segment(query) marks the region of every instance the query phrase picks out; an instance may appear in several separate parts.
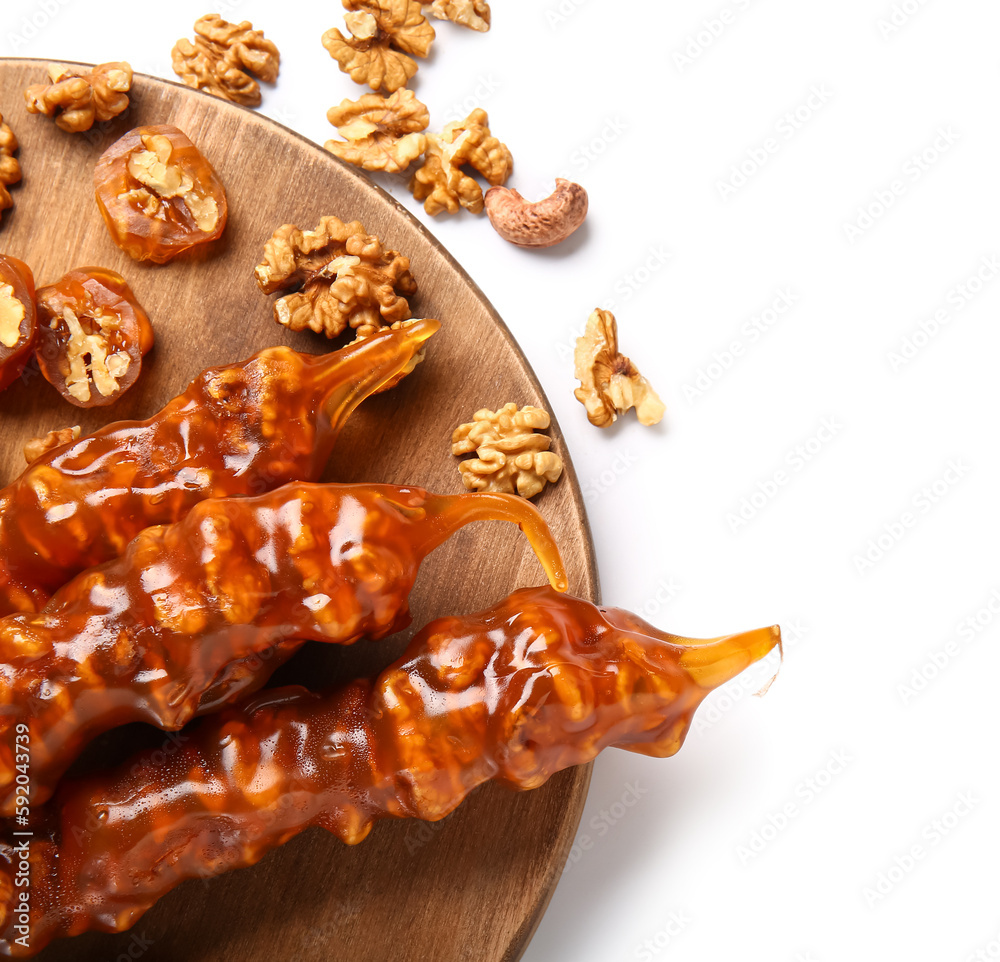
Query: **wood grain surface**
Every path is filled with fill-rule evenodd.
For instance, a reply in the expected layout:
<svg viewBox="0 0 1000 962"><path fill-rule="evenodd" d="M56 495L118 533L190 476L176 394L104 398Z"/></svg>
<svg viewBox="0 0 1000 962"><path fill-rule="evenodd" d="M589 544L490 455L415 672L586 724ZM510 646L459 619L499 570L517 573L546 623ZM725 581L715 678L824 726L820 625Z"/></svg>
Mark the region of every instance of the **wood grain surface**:
<svg viewBox="0 0 1000 962"><path fill-rule="evenodd" d="M152 318L158 341L135 388L112 408L81 411L64 402L36 371L0 395L0 483L6 484L24 468L20 447L31 437L78 422L86 433L111 420L150 416L205 367L243 359L265 346L282 343L316 353L330 349L328 342L312 334L293 334L273 323L271 299L260 294L251 275L267 237L283 222L311 229L325 213L362 221L366 229L409 256L420 291L412 301L413 315L439 318L445 326L429 345L428 360L397 389L367 401L342 435L326 480L413 483L444 493L462 490L456 459L450 453L450 432L477 409L514 401L549 407L535 376L501 319L459 265L407 211L362 176L310 142L259 115L169 82L136 75L129 111L83 135L66 134L45 118L26 114L22 90L45 77L44 61L0 60L0 111L18 136L24 180L13 188L15 207L0 220L0 250L28 261L39 284L51 283L72 267L99 265L122 273ZM564 772L539 790L520 794L487 785L441 823L382 822L365 843L350 849L320 829L309 830L250 869L182 885L140 920L130 935L91 934L52 945L39 958L98 962L141 950L143 960L385 962L390 959L436 962L497 962L519 959L555 887L579 820L590 775L590 766ZM171 122L186 132L215 166L227 189L231 215L224 237L211 250L182 257L164 266L137 264L113 246L93 199L92 169L102 150L133 126ZM480 523L469 526L427 560L411 599L415 629L435 616L479 610L520 586L543 583L543 573L514 525ZM556 448L568 465L563 479L536 500L563 550L573 594L598 600L596 569L580 491L557 425L551 426ZM398 655L410 632L384 642L343 649L310 644L274 681L318 687L378 670ZM137 725L92 745L84 766L106 765L134 744L163 744L164 734ZM468 244L477 243L477 228L470 224Z"/></svg>

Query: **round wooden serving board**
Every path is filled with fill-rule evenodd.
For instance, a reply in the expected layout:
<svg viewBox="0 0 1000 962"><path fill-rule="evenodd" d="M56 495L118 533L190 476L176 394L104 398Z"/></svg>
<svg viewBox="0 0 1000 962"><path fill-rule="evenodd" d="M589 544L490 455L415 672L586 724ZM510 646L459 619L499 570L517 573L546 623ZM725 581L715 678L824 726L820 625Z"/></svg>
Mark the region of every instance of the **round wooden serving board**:
<svg viewBox="0 0 1000 962"><path fill-rule="evenodd" d="M367 230L410 257L420 293L411 301L414 316L439 318L444 326L429 344L428 359L399 388L365 402L339 441L326 479L416 484L442 493L463 490L449 441L453 429L479 409L513 401L549 407L524 356L486 298L448 253L408 212L360 174L312 143L258 114L169 82L136 75L130 108L113 122L75 136L24 110L23 89L46 78L44 61L0 60L0 110L19 138L23 181L13 187L14 207L0 219L0 250L27 261L41 285L78 266L102 265L122 273L152 318L158 341L135 388L111 409L80 410L63 401L36 372L0 394L0 485L23 471L22 444L31 437L78 422L86 433L112 420L148 417L205 367L237 361L280 342L317 354L330 348L316 335L289 333L272 320L272 300L258 291L251 272L274 228L288 221L309 229L325 214L362 221ZM351 849L320 829L309 830L253 868L179 886L124 935L91 934L54 944L39 957L50 960L105 960L140 951L144 960L268 962L272 960L498 962L520 958L558 880L583 807L591 769L584 767L562 773L539 790L518 794L487 785L441 823L381 822L364 843ZM211 249L158 266L135 263L114 246L98 212L91 187L94 163L106 147L135 125L171 123L185 131L214 165L227 189L230 214L225 236ZM514 525L478 523L467 528L428 559L411 598L415 629L438 615L479 610L521 586L543 583L544 574ZM568 469L562 479L536 500L562 547L573 593L596 600L599 584L579 486L556 424L550 432ZM274 679L323 687L378 670L397 656L407 638L340 649L312 644ZM123 748L118 734L90 751L91 764L106 762ZM139 729L130 739L162 744L162 733ZM485 226L469 225L468 243L475 244Z"/></svg>

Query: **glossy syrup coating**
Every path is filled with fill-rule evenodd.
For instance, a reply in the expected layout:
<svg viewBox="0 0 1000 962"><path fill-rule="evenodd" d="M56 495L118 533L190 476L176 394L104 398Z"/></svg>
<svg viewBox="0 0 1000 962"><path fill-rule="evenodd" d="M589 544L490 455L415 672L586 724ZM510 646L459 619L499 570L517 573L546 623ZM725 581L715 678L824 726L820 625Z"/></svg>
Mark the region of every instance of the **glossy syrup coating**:
<svg viewBox="0 0 1000 962"><path fill-rule="evenodd" d="M402 331L386 331L334 353L314 357L283 347L266 349L245 362L205 371L184 392L145 422L118 422L57 449L31 466L0 494L0 615L41 609L53 591L83 570L118 556L144 527L178 521L197 503L211 497L264 493L292 480L318 480L344 423L361 401L403 370L440 325L435 320L421 320Z"/></svg>
<svg viewBox="0 0 1000 962"><path fill-rule="evenodd" d="M12 816L20 804L44 802L56 781L92 737L115 726L139 720L169 730L179 729L200 711L202 696L214 708L262 685L280 661L249 658L280 645L283 658L306 639L347 645L361 638L381 639L409 624L408 598L423 558L459 528L474 520L509 520L521 525L555 583L565 589L565 578L557 548L538 512L521 498L505 495L430 495L422 489L377 485L322 485L297 482L256 498L211 499L198 505L177 525L150 527L136 537L121 557L84 573L59 590L41 613L12 615L0 620L0 815ZM30 753L30 790L18 790L18 734L26 734Z"/></svg>
<svg viewBox="0 0 1000 962"><path fill-rule="evenodd" d="M536 788L561 769L590 761L604 749L613 746L668 757L679 749L697 707L706 694L781 643L777 627L701 642L660 632L634 616L557 593L547 587L520 590L484 613L435 621L414 638L403 657L371 683L361 680L323 697L300 688L276 689L204 721L172 758L157 766L147 752L114 772L64 783L52 804L35 813L31 851L31 901L25 930L14 928L12 874L20 860L9 841L0 860L0 904L6 905L0 948L12 955L31 955L53 939L90 930L118 931L131 927L152 904L181 881L252 864L308 826L321 825L350 845L362 841L380 817L440 819L455 809L473 789L492 778L518 790Z"/></svg>
<svg viewBox="0 0 1000 962"><path fill-rule="evenodd" d="M213 241L222 235L227 219L227 201L224 187L210 163L182 131L170 124L135 128L111 145L98 160L94 173L95 198L115 244L136 260L164 263L195 246Z"/></svg>
<svg viewBox="0 0 1000 962"><path fill-rule="evenodd" d="M4 390L19 377L31 355L37 332L37 316L35 304L35 288L32 273L26 264L14 257L0 254L0 391ZM4 401L0 398L0 411Z"/></svg>
<svg viewBox="0 0 1000 962"><path fill-rule="evenodd" d="M40 288L36 296L39 332L36 353L41 373L63 398L79 408L111 405L135 383L142 369L142 359L154 345L153 329L146 313L122 276L111 270L95 267L84 267L69 272L54 284Z"/></svg>

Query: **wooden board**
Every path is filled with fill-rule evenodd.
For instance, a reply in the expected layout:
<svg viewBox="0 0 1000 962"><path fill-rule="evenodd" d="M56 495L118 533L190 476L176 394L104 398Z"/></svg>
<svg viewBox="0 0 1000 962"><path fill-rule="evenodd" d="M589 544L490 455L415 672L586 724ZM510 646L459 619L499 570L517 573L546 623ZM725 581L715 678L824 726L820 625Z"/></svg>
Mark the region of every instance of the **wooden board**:
<svg viewBox="0 0 1000 962"><path fill-rule="evenodd" d="M78 266L101 265L122 272L153 320L158 341L135 388L110 410L81 411L65 403L38 375L0 394L0 483L6 484L23 469L21 446L30 437L77 422L88 432L113 419L148 417L205 367L242 359L267 345L283 343L318 354L330 345L313 334L293 334L273 323L270 300L257 290L252 271L272 230L285 221L312 228L325 213L360 220L390 246L409 255L420 289L412 304L414 315L440 318L445 326L430 344L428 360L401 387L366 402L341 438L326 479L418 484L443 493L463 490L449 443L452 429L478 409L510 400L549 407L528 363L488 301L450 255L408 212L365 178L317 146L257 114L162 80L137 75L129 111L85 135L64 134L50 120L25 113L22 90L45 77L44 61L0 59L0 111L20 139L23 182L13 188L15 207L0 220L0 250L28 261L41 285ZM137 923L142 946L129 935L91 934L52 945L40 958L83 961L116 958L130 946L146 960L384 962L388 959L494 962L520 957L558 880L582 810L591 769L584 767L562 773L536 792L513 793L488 785L442 823L383 822L362 845L350 849L319 829L308 831L252 869L180 886ZM224 238L210 251L160 266L136 264L113 246L93 200L92 169L102 150L134 125L172 123L184 130L212 162L227 188L231 215ZM545 577L514 525L476 523L428 558L412 598L414 628L439 615L479 610L519 586L542 583ZM596 600L599 585L579 487L556 423L550 432L568 468L562 480L536 500L562 547L573 593ZM274 680L321 686L377 670L398 655L406 636L341 651L315 644L303 651ZM104 762L122 749L114 736L89 753ZM164 735L140 728L129 737L160 744ZM468 243L475 244L483 227L470 225Z"/></svg>

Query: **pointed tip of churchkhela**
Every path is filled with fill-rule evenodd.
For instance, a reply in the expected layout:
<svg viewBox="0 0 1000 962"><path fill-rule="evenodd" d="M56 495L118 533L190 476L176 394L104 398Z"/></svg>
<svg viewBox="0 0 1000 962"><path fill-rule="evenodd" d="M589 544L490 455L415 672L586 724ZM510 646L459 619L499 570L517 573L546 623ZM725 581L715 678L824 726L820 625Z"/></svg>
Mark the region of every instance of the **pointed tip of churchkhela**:
<svg viewBox="0 0 1000 962"><path fill-rule="evenodd" d="M761 659L776 648L783 654L780 626L774 625L767 627L708 640L672 639L684 649L679 663L700 688L710 691L735 678L748 667Z"/></svg>
<svg viewBox="0 0 1000 962"><path fill-rule="evenodd" d="M553 589L560 593L568 590L568 582L564 564L557 545L544 518L530 502L516 495L488 492L470 492L456 495L429 495L426 502L425 533L416 550L421 557L430 553L460 528L475 521L504 520L517 524L526 537L543 568Z"/></svg>
<svg viewBox="0 0 1000 962"><path fill-rule="evenodd" d="M333 385L322 406L336 434L364 398L391 385L415 367L424 344L442 327L439 321L430 318L405 321L397 330L386 328L364 339L355 341L339 350L324 356L320 362L324 374L328 371L333 378Z"/></svg>

